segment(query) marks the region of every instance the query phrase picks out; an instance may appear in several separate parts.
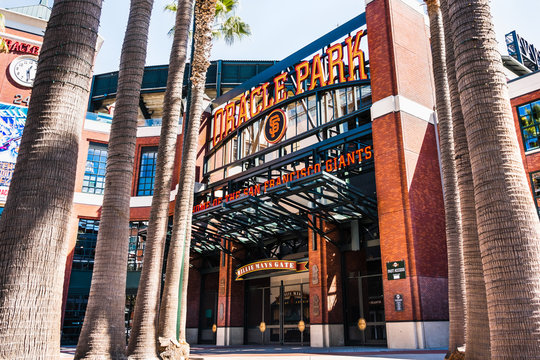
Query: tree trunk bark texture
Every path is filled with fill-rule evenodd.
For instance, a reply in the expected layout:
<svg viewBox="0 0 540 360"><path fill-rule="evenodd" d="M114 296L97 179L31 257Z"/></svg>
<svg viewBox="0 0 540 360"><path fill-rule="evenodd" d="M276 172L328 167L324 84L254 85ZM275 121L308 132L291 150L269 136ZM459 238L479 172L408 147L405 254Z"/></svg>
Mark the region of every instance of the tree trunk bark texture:
<svg viewBox="0 0 540 360"><path fill-rule="evenodd" d="M448 0L441 0L442 7L443 21L445 26L446 54L449 86L451 95L452 113L456 155L456 164L458 172L458 185L461 202L461 207L466 290L466 331L465 346L467 359L476 360L490 359L490 347L489 324L484 276L480 252L474 194L474 190L471 166L462 110L456 77L454 55L454 43L451 33L448 15Z"/></svg>
<svg viewBox="0 0 540 360"><path fill-rule="evenodd" d="M536 271L540 266L540 225L524 170L511 111L506 81L491 19L489 0L453 0L448 2L448 14L454 41L456 79L460 96L473 178L479 241L486 288L491 342L491 359L540 359L540 280Z"/></svg>
<svg viewBox="0 0 540 360"><path fill-rule="evenodd" d="M179 188L176 198L173 229L167 264L165 286L160 314L159 333L160 337L166 339L172 343L176 338L177 318L179 294L179 289L181 277L182 260L186 255L189 259L189 251L190 239L186 239L190 233L194 186L196 157L200 123L203 110L203 101L206 73L209 64L209 60L212 43L212 26L215 12L216 0L197 0L195 7L194 54L192 61L192 99L186 132L184 138L182 160L180 171ZM183 280L187 279L187 275L184 275ZM181 325L183 320L179 319Z"/></svg>
<svg viewBox="0 0 540 360"><path fill-rule="evenodd" d="M104 195L100 225L96 247L91 287L85 318L76 351L75 359L124 359L126 354L125 345L125 297L129 232L130 199L134 160L140 92L144 70L149 25L153 0L131 0L130 12L121 55L115 113L113 119L109 142Z"/></svg>
<svg viewBox="0 0 540 360"><path fill-rule="evenodd" d="M168 223L170 196L177 138L178 121L181 115L182 90L187 53L187 48L193 9L193 0L187 0L179 2L176 16L174 38L170 58L166 93L165 91L162 125L157 160L154 190L150 218L148 226L143 268L137 294L133 326L129 341L128 350L129 359L158 359L157 338L157 332L163 251L165 243Z"/></svg>
<svg viewBox="0 0 540 360"><path fill-rule="evenodd" d="M216 0L205 0L196 8L195 25L195 50L192 62L192 85L191 106L189 119L190 119L186 133L189 134L190 142L193 138L193 143L187 144L187 148L194 153L190 156L190 161L193 161L192 167L195 168L197 142L198 138L201 118L204 110L203 106L204 102L204 94L207 70L210 64L209 60L210 58L212 43L212 26L215 14ZM180 342L186 342L187 304L187 293L189 278L191 235L192 210L193 206L193 195L189 199L189 210L187 221L183 260L183 267L181 283L182 289L181 293L179 317L180 337Z"/></svg>
<svg viewBox="0 0 540 360"><path fill-rule="evenodd" d="M57 359L60 352L60 327L62 295L67 246L67 231L72 208L78 148L91 80L102 0L75 1L56 0L54 4L44 39L32 92L32 98L7 201L0 223L0 359Z"/></svg>
<svg viewBox="0 0 540 360"><path fill-rule="evenodd" d="M449 351L451 352L465 344L465 285L461 226L460 199L458 191L458 182L455 158L454 139L452 127L452 118L450 100L450 92L448 86L444 34L439 0L426 0L430 22L431 46L436 94L436 105L439 128L441 163L443 181L448 262L448 292L450 327L449 332Z"/></svg>

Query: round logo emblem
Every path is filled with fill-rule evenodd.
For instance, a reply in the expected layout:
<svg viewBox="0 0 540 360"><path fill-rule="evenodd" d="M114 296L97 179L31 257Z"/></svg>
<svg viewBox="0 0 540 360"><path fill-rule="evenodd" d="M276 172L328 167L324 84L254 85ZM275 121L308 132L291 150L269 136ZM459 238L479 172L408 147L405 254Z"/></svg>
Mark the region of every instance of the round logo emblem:
<svg viewBox="0 0 540 360"><path fill-rule="evenodd" d="M276 109L269 114L266 120L264 131L264 135L267 142L273 144L278 142L285 135L287 120L286 113L280 109Z"/></svg>

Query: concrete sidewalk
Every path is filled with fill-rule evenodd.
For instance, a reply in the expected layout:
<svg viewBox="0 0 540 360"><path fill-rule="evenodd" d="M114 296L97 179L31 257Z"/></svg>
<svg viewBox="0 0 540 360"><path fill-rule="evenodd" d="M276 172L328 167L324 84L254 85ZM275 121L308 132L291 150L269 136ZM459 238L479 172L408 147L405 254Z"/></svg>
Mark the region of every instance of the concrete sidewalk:
<svg viewBox="0 0 540 360"><path fill-rule="evenodd" d="M191 360L278 360L289 357L299 360L354 360L383 359L412 360L443 360L446 352L446 349L426 350L402 350L372 347L344 347L316 348L296 346L236 346L232 347L196 345L191 348ZM61 359L73 359L75 347L62 347L62 354Z"/></svg>
<svg viewBox="0 0 540 360"><path fill-rule="evenodd" d="M395 359L440 360L444 359L446 349L426 350L401 350L372 347L340 347L318 348L295 346L244 346L224 347L196 345L192 347L192 360L244 360L248 359L253 360L277 360L286 357L294 357L295 360L346 360L377 359Z"/></svg>

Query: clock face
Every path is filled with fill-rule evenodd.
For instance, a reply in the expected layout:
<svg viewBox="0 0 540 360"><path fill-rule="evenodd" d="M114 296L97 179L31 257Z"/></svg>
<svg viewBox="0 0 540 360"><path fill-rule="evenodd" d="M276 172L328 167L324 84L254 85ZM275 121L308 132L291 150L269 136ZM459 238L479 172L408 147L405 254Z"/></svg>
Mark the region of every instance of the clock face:
<svg viewBox="0 0 540 360"><path fill-rule="evenodd" d="M38 58L35 56L28 55L24 55L16 58L11 62L9 69L10 74L13 80L19 84L26 87L32 87L36 72L37 66L37 62Z"/></svg>

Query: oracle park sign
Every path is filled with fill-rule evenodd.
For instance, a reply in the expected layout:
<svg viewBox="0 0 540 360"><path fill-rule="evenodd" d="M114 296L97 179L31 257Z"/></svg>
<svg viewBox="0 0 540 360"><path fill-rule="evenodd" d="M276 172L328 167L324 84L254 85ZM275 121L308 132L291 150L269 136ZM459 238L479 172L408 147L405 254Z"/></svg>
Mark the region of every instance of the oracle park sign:
<svg viewBox="0 0 540 360"><path fill-rule="evenodd" d="M326 62L318 52L309 60L302 61L291 67L291 71L283 72L274 76L273 80L253 87L236 98L221 105L213 111L211 141L214 148L218 146L233 132L242 125L257 119L259 114L272 107L288 99L290 95L295 96L314 89L338 83L344 83L357 80L364 80L368 78L365 66L365 56L363 51L360 47L362 39L368 34L365 30L359 30L354 35L346 37L344 42L340 42L328 47L324 52L326 56ZM269 130L264 132L268 143L277 143L284 134L286 119L284 114L280 115L273 112L266 118L274 122L268 125ZM288 81L296 85L296 89L292 94L285 88ZM281 120L285 124L278 127L277 122ZM358 72L354 71L358 67Z"/></svg>

